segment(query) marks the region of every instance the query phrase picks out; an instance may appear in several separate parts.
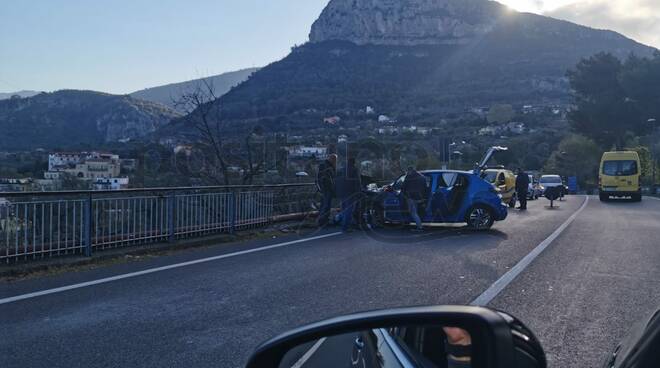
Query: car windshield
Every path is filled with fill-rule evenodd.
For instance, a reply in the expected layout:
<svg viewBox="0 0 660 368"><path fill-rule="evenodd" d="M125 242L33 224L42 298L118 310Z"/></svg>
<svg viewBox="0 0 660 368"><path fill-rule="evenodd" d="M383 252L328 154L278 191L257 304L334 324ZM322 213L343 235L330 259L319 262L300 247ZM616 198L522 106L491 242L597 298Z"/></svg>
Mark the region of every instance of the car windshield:
<svg viewBox="0 0 660 368"><path fill-rule="evenodd" d="M540 179L540 183L543 184L558 184L562 183L562 181L560 177L554 176L546 176L548 177L543 177Z"/></svg>
<svg viewBox="0 0 660 368"><path fill-rule="evenodd" d="M414 306L479 306L512 314L528 324L544 347L549 367L598 367L634 323L660 305L660 0L0 0L0 368L121 367L245 367L262 341L310 323L360 312ZM490 348L484 338L511 334L474 332L475 341L452 342L448 323L422 333L416 329L369 337L378 349L341 330L341 338L304 341L290 357L292 367L409 367L400 358L413 351L420 366L497 366L486 358L510 357L510 352L472 359L470 354ZM397 336L414 343L393 353L383 346ZM517 342L522 326L510 326ZM374 327L352 331L368 334Z"/></svg>
<svg viewBox="0 0 660 368"><path fill-rule="evenodd" d="M634 175L638 174L637 162L633 160L622 160L618 161L607 161L603 162L603 168L602 173L606 175L613 176L627 176Z"/></svg>

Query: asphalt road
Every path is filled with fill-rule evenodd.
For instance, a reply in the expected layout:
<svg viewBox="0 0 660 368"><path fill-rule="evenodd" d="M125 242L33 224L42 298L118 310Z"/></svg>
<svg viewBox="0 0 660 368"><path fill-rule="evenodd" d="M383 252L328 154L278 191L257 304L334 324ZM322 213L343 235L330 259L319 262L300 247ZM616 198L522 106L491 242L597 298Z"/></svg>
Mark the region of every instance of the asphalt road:
<svg viewBox="0 0 660 368"><path fill-rule="evenodd" d="M458 227L436 228L420 236L398 230L388 230L374 234L356 233L328 237L140 275L41 296L0 305L0 355L3 367L242 367L254 347L263 340L298 325L351 312L399 306L470 303L560 227L583 204L586 197L577 196L560 203L558 209L548 209L546 200L531 202L529 212L512 211L509 218L486 233L474 233ZM641 203L622 202L603 204L593 197L571 225L490 304L518 316L538 334L550 358L551 367L591 367L599 364L632 322L660 306L660 246L660 201L648 199ZM178 263L281 243L281 239L188 252L94 270L0 284L0 299ZM335 229L326 229L318 235L331 233Z"/></svg>

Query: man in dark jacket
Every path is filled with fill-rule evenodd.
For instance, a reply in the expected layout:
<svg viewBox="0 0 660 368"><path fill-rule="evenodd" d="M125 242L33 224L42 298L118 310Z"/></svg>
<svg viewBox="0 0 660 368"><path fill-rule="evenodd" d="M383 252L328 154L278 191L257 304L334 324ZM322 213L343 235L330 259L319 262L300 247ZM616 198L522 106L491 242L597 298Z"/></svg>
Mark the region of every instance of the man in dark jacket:
<svg viewBox="0 0 660 368"><path fill-rule="evenodd" d="M336 191L341 203L342 232L347 232L352 224L353 216L357 203L360 198L362 188L360 175L356 165L356 161L355 158L349 158L344 166L338 171L336 179Z"/></svg>
<svg viewBox="0 0 660 368"><path fill-rule="evenodd" d="M426 177L417 171L416 171L414 167L409 167L402 186L402 193L408 205L408 209L416 225L416 231L423 231L421 219L418 212L418 206L422 204L426 198L427 192L428 191Z"/></svg>
<svg viewBox="0 0 660 368"><path fill-rule="evenodd" d="M519 209L523 211L527 210L527 198L530 181L529 176L522 168L518 168L517 172L516 183L516 189L518 200L520 201L520 205Z"/></svg>
<svg viewBox="0 0 660 368"><path fill-rule="evenodd" d="M318 167L317 181L316 181L318 189L321 194L321 202L319 208L318 226L325 226L328 224L332 206L332 201L335 196L335 183L336 171L337 155L332 154L324 161Z"/></svg>

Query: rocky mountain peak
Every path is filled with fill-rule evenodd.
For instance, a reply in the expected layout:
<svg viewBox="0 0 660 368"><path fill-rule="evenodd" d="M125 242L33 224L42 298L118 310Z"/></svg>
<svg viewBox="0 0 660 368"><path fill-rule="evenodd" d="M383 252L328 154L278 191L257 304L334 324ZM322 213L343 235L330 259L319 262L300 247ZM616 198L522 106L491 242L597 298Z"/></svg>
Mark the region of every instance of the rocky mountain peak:
<svg viewBox="0 0 660 368"><path fill-rule="evenodd" d="M332 40L349 41L359 45L369 44L382 45L426 45L449 44L465 44L478 37L491 31L505 8L502 4L487 0L331 0L313 26L310 35L310 41L314 43Z"/></svg>

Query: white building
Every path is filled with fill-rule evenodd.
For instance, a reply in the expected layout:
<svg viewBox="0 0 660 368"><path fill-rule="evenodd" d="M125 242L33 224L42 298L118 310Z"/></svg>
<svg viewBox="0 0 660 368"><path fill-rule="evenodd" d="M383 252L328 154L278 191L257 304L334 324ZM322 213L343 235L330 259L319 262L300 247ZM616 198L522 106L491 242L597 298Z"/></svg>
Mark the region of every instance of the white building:
<svg viewBox="0 0 660 368"><path fill-rule="evenodd" d="M389 116L385 115L380 115L378 118L378 122L384 124L393 122L393 121Z"/></svg>
<svg viewBox="0 0 660 368"><path fill-rule="evenodd" d="M62 152L56 153L49 154L48 161L48 171L55 171L56 168L64 168L74 166L82 161L86 157L86 153L77 153Z"/></svg>
<svg viewBox="0 0 660 368"><path fill-rule="evenodd" d="M119 155L110 153L96 152L59 152L49 154L49 158L48 171L59 171L63 169L68 169L76 166L76 165L84 163L89 160L100 160L107 161L113 164L120 165L120 159Z"/></svg>
<svg viewBox="0 0 660 368"><path fill-rule="evenodd" d="M431 133L431 128L425 127L418 127L417 129L417 133L425 136Z"/></svg>
<svg viewBox="0 0 660 368"><path fill-rule="evenodd" d="M391 126L386 126L378 129L378 134L394 134L399 132L399 130L397 127Z"/></svg>
<svg viewBox="0 0 660 368"><path fill-rule="evenodd" d="M308 158L315 157L319 159L323 159L327 158L328 152L328 148L323 146L296 146L287 148L289 156L295 158Z"/></svg>
<svg viewBox="0 0 660 368"><path fill-rule="evenodd" d="M117 190L124 189L128 188L129 182L129 178L125 177L126 178L98 178L94 180L93 185L94 190Z"/></svg>
<svg viewBox="0 0 660 368"><path fill-rule="evenodd" d="M44 179L37 184L44 190L50 190L61 185L62 181L67 174L91 184L92 188L107 190L116 190L128 187L128 178L120 178L121 162L119 155L101 152L81 152L77 153L65 152L53 153L49 155L49 170L44 173Z"/></svg>
<svg viewBox="0 0 660 368"><path fill-rule="evenodd" d="M525 131L525 124L523 123L516 122L512 122L508 124L507 127L511 133L516 134L523 134Z"/></svg>
<svg viewBox="0 0 660 368"><path fill-rule="evenodd" d="M339 124L337 123L341 122L341 118L338 116L334 116L330 117L324 118L324 122L325 124L334 125Z"/></svg>
<svg viewBox="0 0 660 368"><path fill-rule="evenodd" d="M58 180L62 179L61 174L62 176L62 171L47 171L45 172L44 173L44 179L49 180Z"/></svg>
<svg viewBox="0 0 660 368"><path fill-rule="evenodd" d="M502 130L498 127L494 126L486 126L488 127L481 128L478 133L479 135L484 136L489 135L493 135L500 134L498 133Z"/></svg>

